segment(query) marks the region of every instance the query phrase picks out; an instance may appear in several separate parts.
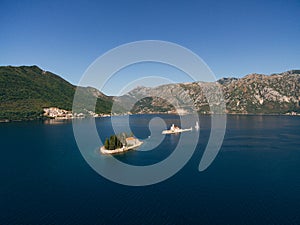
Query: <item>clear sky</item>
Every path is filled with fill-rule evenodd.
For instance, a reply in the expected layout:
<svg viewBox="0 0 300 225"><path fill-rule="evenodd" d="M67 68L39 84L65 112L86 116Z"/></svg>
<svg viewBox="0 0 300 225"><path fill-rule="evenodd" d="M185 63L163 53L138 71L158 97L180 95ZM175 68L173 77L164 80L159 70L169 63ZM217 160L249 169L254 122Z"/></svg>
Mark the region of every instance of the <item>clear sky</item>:
<svg viewBox="0 0 300 225"><path fill-rule="evenodd" d="M205 61L218 78L232 76L239 77L253 72L269 74L293 69L300 68L300 0L244 1L216 1L212 0L202 1L174 1L153 0L149 1L141 0L115 1L111 0L103 1L26 1L0 0L0 65L37 65L43 69L56 73L72 83L77 84L80 78L89 65L98 57L107 51L119 45L138 40L161 40L173 42L191 49ZM178 75L178 82L190 81ZM115 94L110 90L106 89L106 94ZM124 75L124 81L129 77ZM136 76L132 70L132 76Z"/></svg>

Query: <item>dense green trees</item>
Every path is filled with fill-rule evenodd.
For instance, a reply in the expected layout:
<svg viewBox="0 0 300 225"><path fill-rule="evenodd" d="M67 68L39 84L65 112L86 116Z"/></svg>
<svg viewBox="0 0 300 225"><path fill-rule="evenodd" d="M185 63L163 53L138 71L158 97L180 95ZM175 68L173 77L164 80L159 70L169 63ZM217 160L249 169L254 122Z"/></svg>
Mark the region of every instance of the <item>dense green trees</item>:
<svg viewBox="0 0 300 225"><path fill-rule="evenodd" d="M116 135L111 135L109 139L107 138L106 137L105 143L104 145L105 149L112 150L119 148L122 148L123 147L123 143L120 140Z"/></svg>
<svg viewBox="0 0 300 225"><path fill-rule="evenodd" d="M104 145L105 149L109 149L109 140L106 138Z"/></svg>
<svg viewBox="0 0 300 225"><path fill-rule="evenodd" d="M106 138L104 144L105 149L109 150L113 150L119 148L123 148L121 147L126 146L126 138L128 137L132 137L133 135L131 132L128 136L128 134L124 132L123 133L116 135L111 135L110 138Z"/></svg>

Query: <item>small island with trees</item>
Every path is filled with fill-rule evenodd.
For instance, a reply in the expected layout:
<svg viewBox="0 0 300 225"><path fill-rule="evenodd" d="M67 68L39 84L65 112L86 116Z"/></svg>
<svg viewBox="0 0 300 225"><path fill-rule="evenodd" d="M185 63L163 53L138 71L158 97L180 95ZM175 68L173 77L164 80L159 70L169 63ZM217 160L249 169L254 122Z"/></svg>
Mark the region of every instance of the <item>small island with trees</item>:
<svg viewBox="0 0 300 225"><path fill-rule="evenodd" d="M111 135L110 138L106 138L106 139L103 146L100 149L101 153L106 154L111 154L120 153L138 148L139 146L143 144L143 142L134 137L135 136L131 133L129 136L127 133L123 132L123 133L116 135Z"/></svg>

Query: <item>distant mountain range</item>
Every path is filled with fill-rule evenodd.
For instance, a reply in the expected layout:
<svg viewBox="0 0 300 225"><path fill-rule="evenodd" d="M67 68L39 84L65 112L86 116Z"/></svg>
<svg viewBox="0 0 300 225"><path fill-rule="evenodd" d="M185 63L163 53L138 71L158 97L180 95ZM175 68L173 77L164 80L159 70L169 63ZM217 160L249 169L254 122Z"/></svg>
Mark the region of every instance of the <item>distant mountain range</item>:
<svg viewBox="0 0 300 225"><path fill-rule="evenodd" d="M68 110L72 109L73 98L76 87L60 77L48 71L44 71L36 66L22 66L18 67L8 66L2 66L0 69L0 120L24 120L42 118L43 108L50 107L56 107ZM259 114L279 114L291 112L299 112L300 88L300 70L293 70L282 73L269 75L257 74L251 74L241 78L223 78L217 81L217 83L223 92L223 97L226 104L226 113ZM128 112L124 106L134 104L129 113L174 113L179 110L186 112L192 107L200 113L210 113L210 110L207 99L214 98L206 95L202 90L209 90L214 83L199 82L175 84L168 84L152 88L144 87L139 87L120 97L113 97L107 96L96 89L91 87L79 87L82 94L82 104L81 108L85 109L84 102L93 99L97 99L96 109L96 113L110 113L114 101L113 111L117 113ZM191 101L185 101L187 95Z"/></svg>
<svg viewBox="0 0 300 225"><path fill-rule="evenodd" d="M215 83L197 82L190 83L170 84L160 86L153 88L143 87L139 87L131 91L126 95L116 98L120 105L125 106L134 103L134 106L131 111L133 113L171 112L176 110L187 111L192 107L200 113L211 113L207 98L211 105L220 103L216 98L221 97L213 90L218 84L223 93L223 98L226 104L226 113L253 114L281 114L291 112L299 112L300 88L300 70L293 70L282 73L269 75L257 74L251 74L241 78L222 78Z"/></svg>

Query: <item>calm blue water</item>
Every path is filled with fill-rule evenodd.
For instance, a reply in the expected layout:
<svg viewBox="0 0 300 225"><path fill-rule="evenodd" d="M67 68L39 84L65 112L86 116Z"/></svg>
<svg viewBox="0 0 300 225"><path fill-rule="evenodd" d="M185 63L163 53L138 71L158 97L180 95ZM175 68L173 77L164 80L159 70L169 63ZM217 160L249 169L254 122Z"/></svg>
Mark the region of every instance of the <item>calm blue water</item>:
<svg viewBox="0 0 300 225"><path fill-rule="evenodd" d="M198 166L209 135L209 116L200 117L201 125L200 142L194 155L181 171L169 179L161 183L144 187L132 187L116 184L100 176L86 164L77 147L70 122L58 124L45 124L41 122L0 123L1 150L0 165L0 224L300 224L300 117L278 116L228 116L227 130L222 149L210 167L204 172L198 172ZM117 156L119 160L136 165L148 165L159 161L171 154L179 135L166 138L161 145L153 151L133 151L126 154ZM133 131L140 138L147 138L151 133L145 126L153 116L132 116L130 120ZM109 118L98 118L97 123L99 135L103 139L112 132ZM179 118L173 116L163 116L168 125ZM102 157L94 153L101 161L106 159ZM152 145L150 141L145 145Z"/></svg>

